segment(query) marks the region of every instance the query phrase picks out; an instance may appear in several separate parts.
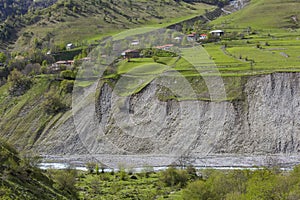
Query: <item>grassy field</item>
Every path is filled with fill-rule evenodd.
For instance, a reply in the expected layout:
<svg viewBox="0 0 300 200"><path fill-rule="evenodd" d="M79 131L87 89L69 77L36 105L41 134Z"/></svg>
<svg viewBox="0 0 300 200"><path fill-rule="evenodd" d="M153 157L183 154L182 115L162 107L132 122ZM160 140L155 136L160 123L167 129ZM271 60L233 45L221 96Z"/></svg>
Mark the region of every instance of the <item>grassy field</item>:
<svg viewBox="0 0 300 200"><path fill-rule="evenodd" d="M251 27L257 29L261 29L286 28L299 28L299 23L290 17L295 16L299 19L300 15L299 10L299 1L274 0L251 0L251 4L246 7L238 12L232 14L225 17L222 17L216 20L211 24L216 25L220 25L229 27L234 28L238 28Z"/></svg>
<svg viewBox="0 0 300 200"><path fill-rule="evenodd" d="M82 173L77 178L76 186L80 199L147 199L156 199L161 200L165 199L174 200L181 200L212 199L219 200L224 199L228 200L237 199L245 200L262 199L299 199L299 187L296 186L300 183L299 174L299 166L296 166L292 171L281 171L278 167L253 170L246 169L242 170L215 170L211 169L197 170L190 167L183 170L169 168L163 171L157 172L128 173L123 170L121 172L92 174Z"/></svg>
<svg viewBox="0 0 300 200"><path fill-rule="evenodd" d="M10 133L14 133L10 138L9 136L8 142L15 144L15 147L22 149L27 149L31 147L39 138L47 125L51 124L50 122L57 117L60 118L63 113L51 114L46 113L45 109L46 93L52 88L56 88L57 95L61 95L61 101L62 103L70 106L71 98L71 94L66 94L60 90L60 81L54 81L54 77L52 78L48 75L47 77L43 76L38 77L31 79L34 83L30 89L22 96L11 96L8 91L9 87L9 83L1 87L0 88L0 115L1 119L0 125L1 129L0 136L6 138L5 134Z"/></svg>
<svg viewBox="0 0 300 200"><path fill-rule="evenodd" d="M154 62L152 58L139 58L131 59L130 62L123 60L118 63L115 72L117 74L110 74L103 77L103 80L111 83L114 88L114 92L122 96L128 96L139 92L154 80L164 83L173 90L176 94L168 92L161 88L157 91L157 96L160 100L165 101L169 99L184 100L198 99L203 100L211 100L209 89L213 89L207 86L207 77L219 77L223 76L219 69L204 48L198 46L196 47L179 49L181 57L159 57L158 61ZM229 100L241 98L242 90L242 83L243 79L239 76L230 76L225 76L220 80L224 85L227 95L226 99L221 100Z"/></svg>
<svg viewBox="0 0 300 200"><path fill-rule="evenodd" d="M238 12L219 18L209 24L216 29L224 29L225 35L220 42L207 44L205 48L214 61L217 67L223 76L235 75L236 76L276 72L277 71L299 71L300 67L299 63L300 59L299 56L300 49L299 26L298 19L300 16L300 11L296 8L300 6L300 2L296 1L268 0L252 0L249 5Z"/></svg>

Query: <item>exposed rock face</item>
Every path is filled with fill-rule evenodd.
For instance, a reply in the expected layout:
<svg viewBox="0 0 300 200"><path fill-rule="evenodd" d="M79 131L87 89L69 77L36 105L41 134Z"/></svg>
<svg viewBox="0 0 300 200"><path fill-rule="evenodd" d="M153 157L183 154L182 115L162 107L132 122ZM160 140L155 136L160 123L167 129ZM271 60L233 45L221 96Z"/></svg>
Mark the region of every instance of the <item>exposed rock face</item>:
<svg viewBox="0 0 300 200"><path fill-rule="evenodd" d="M226 118L223 130L214 149L214 153L243 153L264 154L268 153L272 154L283 153L299 153L300 138L299 123L300 110L299 106L300 100L299 86L300 75L297 73L279 73L256 77L250 77L245 86L244 91L245 101L225 102L221 102L227 104ZM198 146L193 150L197 151Z"/></svg>
<svg viewBox="0 0 300 200"><path fill-rule="evenodd" d="M244 86L243 93L243 100L215 102L207 101L180 101L170 100L166 102L159 101L156 94L159 87L154 81L140 92L129 97L119 97L107 83L101 86L99 96L94 103L90 103L75 111L74 119L75 125L68 120L64 122L56 122L55 128L48 128L52 135L51 139L38 140L36 148L41 148L43 152L48 154L67 153L96 153L151 154L172 154L176 155L190 153L198 155L217 154L268 154L289 153L294 154L300 152L300 73L276 73L274 74L249 77ZM47 149L47 143L51 143L52 147Z"/></svg>

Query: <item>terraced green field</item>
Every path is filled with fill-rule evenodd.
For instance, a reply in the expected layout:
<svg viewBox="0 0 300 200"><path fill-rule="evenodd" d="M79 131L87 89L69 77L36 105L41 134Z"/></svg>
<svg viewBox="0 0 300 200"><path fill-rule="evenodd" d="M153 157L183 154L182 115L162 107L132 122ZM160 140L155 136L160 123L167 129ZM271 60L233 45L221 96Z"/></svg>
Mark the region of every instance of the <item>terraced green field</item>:
<svg viewBox="0 0 300 200"><path fill-rule="evenodd" d="M243 75L267 73L282 71L299 71L300 67L300 51L299 22L300 12L298 8L300 5L300 1L265 0L252 0L249 5L237 12L218 19L210 23L213 29L221 29L225 31L225 36L222 37L220 42L208 44L205 48L213 58L220 71L223 76L231 75ZM231 36L236 34L236 38Z"/></svg>

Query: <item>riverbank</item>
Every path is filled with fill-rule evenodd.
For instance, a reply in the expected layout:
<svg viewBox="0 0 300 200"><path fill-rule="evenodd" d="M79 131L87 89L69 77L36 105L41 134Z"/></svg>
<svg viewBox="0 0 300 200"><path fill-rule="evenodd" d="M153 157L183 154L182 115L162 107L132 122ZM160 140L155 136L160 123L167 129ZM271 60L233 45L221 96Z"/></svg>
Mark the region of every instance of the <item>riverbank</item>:
<svg viewBox="0 0 300 200"><path fill-rule="evenodd" d="M200 169L204 168L225 169L250 169L260 167L264 167L277 166L285 170L291 169L300 163L300 157L297 155L231 155L217 155L199 156L181 157L165 155L120 155L98 154L88 154L84 155L44 155L42 165L41 163L41 168L50 168L63 169L71 167L81 170L85 170L86 163L91 162L104 164L104 165L107 170L112 169L116 170L121 167L135 169L138 171L148 166L152 166L157 171L164 169L171 165L180 166L192 165Z"/></svg>

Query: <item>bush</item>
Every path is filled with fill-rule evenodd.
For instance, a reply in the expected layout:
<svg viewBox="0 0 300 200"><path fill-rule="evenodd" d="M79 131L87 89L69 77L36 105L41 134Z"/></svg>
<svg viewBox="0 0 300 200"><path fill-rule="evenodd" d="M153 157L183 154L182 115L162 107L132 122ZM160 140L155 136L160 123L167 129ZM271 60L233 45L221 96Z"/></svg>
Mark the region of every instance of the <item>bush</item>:
<svg viewBox="0 0 300 200"><path fill-rule="evenodd" d="M188 178L188 173L184 170L178 170L173 167L171 167L161 173L160 180L167 186L171 187L176 186L183 187L187 184Z"/></svg>
<svg viewBox="0 0 300 200"><path fill-rule="evenodd" d="M75 80L76 76L76 74L71 70L65 70L60 73L60 77L66 79L71 80Z"/></svg>
<svg viewBox="0 0 300 200"><path fill-rule="evenodd" d="M8 57L4 54L6 53L0 52L0 63L5 63L7 58Z"/></svg>
<svg viewBox="0 0 300 200"><path fill-rule="evenodd" d="M60 91L67 93L72 93L74 84L74 81L72 80L63 80L60 84Z"/></svg>
<svg viewBox="0 0 300 200"><path fill-rule="evenodd" d="M53 89L50 90L50 91L45 94L45 100L43 104L44 109L46 113L51 114L56 114L61 111L65 110L67 107L63 102L62 104L59 94Z"/></svg>
<svg viewBox="0 0 300 200"><path fill-rule="evenodd" d="M205 184L205 182L201 180L195 182L193 182L189 184L185 190L183 190L183 199L186 200L190 200L207 199L216 199L213 197L215 197L211 192L211 191L207 184Z"/></svg>
<svg viewBox="0 0 300 200"><path fill-rule="evenodd" d="M36 63L37 64L27 64L23 70L22 71L23 74L28 75L36 75L41 73L41 68L40 64Z"/></svg>
<svg viewBox="0 0 300 200"><path fill-rule="evenodd" d="M158 56L153 56L152 58L154 62L158 62L159 58Z"/></svg>

